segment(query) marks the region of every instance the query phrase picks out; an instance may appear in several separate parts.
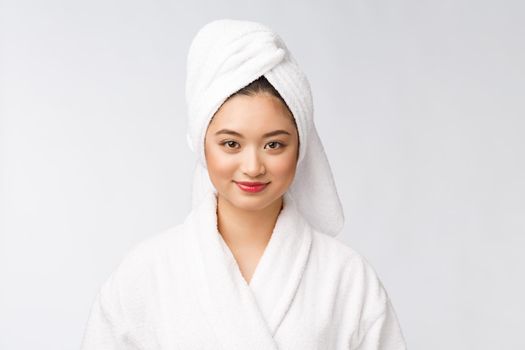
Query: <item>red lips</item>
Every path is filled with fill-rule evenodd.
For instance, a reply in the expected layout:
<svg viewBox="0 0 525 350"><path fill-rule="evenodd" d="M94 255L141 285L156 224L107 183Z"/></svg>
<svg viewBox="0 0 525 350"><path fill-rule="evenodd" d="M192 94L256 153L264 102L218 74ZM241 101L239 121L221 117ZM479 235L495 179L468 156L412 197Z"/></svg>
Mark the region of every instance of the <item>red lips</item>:
<svg viewBox="0 0 525 350"><path fill-rule="evenodd" d="M255 186L264 185L267 183L261 182L249 182L237 181L236 183L247 186Z"/></svg>
<svg viewBox="0 0 525 350"><path fill-rule="evenodd" d="M243 182L235 182L241 190L252 193L259 192L263 190L268 184L269 183L259 182L247 182L241 181Z"/></svg>

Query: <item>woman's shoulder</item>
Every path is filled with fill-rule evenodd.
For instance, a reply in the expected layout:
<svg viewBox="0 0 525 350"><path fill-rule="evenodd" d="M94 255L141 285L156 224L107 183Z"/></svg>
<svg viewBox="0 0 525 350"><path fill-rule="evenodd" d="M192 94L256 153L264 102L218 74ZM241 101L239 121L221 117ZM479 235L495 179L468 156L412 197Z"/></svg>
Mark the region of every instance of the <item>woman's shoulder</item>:
<svg viewBox="0 0 525 350"><path fill-rule="evenodd" d="M152 272L156 264L163 261L169 255L176 253L177 249L181 249L181 242L183 230L183 224L178 224L158 231L134 244L123 255L105 282L106 285L110 284L129 285L143 282Z"/></svg>
<svg viewBox="0 0 525 350"><path fill-rule="evenodd" d="M324 256L327 261L346 265L352 262L356 262L369 263L362 254L361 254L351 246L347 244L338 238L313 229L313 250L314 254L318 254Z"/></svg>
<svg viewBox="0 0 525 350"><path fill-rule="evenodd" d="M313 238L314 242L312 252L316 261L320 261L324 266L322 268L328 271L335 271L332 275L337 276L338 282L338 286L344 290L344 294L361 298L355 301L363 304L361 305L379 309L369 311L374 313L385 306L388 301L389 297L375 268L364 255L349 245L338 238L315 231Z"/></svg>
<svg viewBox="0 0 525 350"><path fill-rule="evenodd" d="M374 323L382 317L392 317L392 308L389 296L376 270L365 256L349 245L338 238L315 231L313 238L312 252L316 266L314 271L323 271L319 273L314 274L319 285L326 286L333 286L332 294L337 295L338 310L347 310L346 317L359 317L359 324L360 334L364 334Z"/></svg>

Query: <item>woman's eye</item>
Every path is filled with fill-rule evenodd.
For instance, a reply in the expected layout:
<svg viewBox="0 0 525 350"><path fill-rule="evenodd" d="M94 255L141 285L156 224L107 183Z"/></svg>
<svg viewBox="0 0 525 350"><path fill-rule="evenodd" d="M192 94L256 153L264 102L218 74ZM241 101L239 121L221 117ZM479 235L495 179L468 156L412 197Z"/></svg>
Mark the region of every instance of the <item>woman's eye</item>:
<svg viewBox="0 0 525 350"><path fill-rule="evenodd" d="M267 144L267 146L268 144L271 149L278 149L284 146L283 145L283 144L279 142L273 141L274 142L270 142Z"/></svg>
<svg viewBox="0 0 525 350"><path fill-rule="evenodd" d="M237 142L233 141L226 141L221 144L223 145L227 145L227 148L236 148L235 145L237 145Z"/></svg>
<svg viewBox="0 0 525 350"><path fill-rule="evenodd" d="M240 147L240 145L235 141L228 140L230 141L225 141L221 142L221 145L225 146L228 149L236 149ZM283 147L284 145L283 143L275 141L267 143L268 148L273 149L279 149Z"/></svg>

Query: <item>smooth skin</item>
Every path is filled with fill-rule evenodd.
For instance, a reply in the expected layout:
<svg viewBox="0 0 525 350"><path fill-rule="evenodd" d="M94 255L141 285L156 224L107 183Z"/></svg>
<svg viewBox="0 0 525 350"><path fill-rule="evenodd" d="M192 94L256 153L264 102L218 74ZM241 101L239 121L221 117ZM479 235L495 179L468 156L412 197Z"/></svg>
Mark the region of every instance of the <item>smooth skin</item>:
<svg viewBox="0 0 525 350"><path fill-rule="evenodd" d="M283 204L283 196L293 181L296 170L299 142L298 134L292 116L285 105L276 97L266 92L262 92L252 96L236 95L225 102L214 115L207 129L205 139L205 154L209 177L217 191L217 219L219 231L237 261L241 273L248 284L269 241ZM256 193L245 192L238 187L236 181L260 182L269 183L263 191ZM276 132L271 136L264 135L271 132Z"/></svg>

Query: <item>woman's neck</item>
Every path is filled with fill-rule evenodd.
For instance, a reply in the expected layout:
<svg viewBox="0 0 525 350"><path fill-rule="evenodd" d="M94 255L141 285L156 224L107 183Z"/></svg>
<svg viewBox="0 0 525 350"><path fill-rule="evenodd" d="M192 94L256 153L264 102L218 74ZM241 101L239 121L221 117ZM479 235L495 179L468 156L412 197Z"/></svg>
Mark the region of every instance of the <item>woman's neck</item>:
<svg viewBox="0 0 525 350"><path fill-rule="evenodd" d="M283 199L282 197L261 210L257 211L244 210L231 205L233 204L219 195L217 197L217 219L218 229L224 240L230 248L257 247L264 249L271 237L274 227L283 204Z"/></svg>

